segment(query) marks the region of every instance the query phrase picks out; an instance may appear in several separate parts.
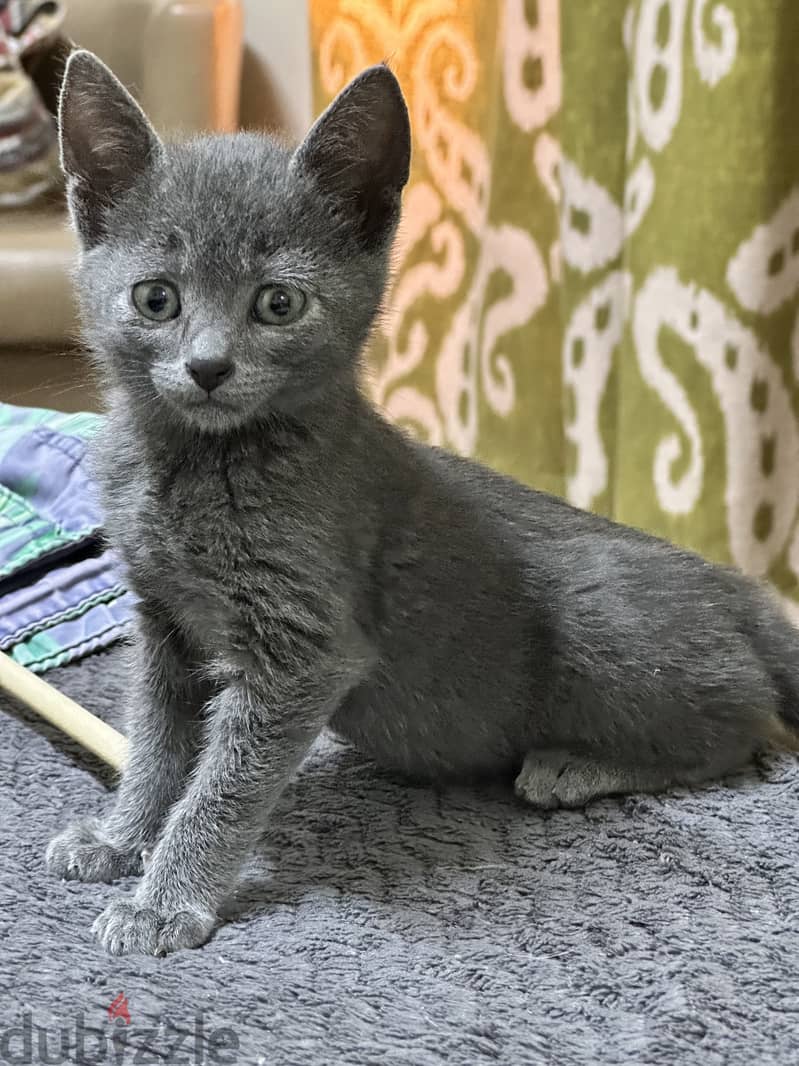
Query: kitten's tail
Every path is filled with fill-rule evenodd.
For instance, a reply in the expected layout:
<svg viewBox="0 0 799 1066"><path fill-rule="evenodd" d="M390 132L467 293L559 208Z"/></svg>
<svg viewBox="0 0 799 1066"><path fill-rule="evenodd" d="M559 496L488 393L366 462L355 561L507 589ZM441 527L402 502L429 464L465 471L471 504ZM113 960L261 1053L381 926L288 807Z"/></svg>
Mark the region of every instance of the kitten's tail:
<svg viewBox="0 0 799 1066"><path fill-rule="evenodd" d="M751 598L744 626L753 648L771 677L777 696L776 718L771 742L775 747L799 752L799 629L791 623L769 593L758 587Z"/></svg>

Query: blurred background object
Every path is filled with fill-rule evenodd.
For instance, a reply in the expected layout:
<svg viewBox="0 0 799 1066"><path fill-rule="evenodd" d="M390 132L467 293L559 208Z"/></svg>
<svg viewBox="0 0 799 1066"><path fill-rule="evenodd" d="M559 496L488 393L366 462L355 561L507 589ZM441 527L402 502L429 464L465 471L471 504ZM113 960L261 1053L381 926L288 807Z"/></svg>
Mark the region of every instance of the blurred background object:
<svg viewBox="0 0 799 1066"><path fill-rule="evenodd" d="M243 0L244 14L244 44L241 89L240 122L244 129L260 129L275 132L294 142L301 140L313 119L312 84L312 61L306 0Z"/></svg>
<svg viewBox="0 0 799 1066"><path fill-rule="evenodd" d="M52 58L63 50L64 40L60 34L64 12L60 2L37 0L0 0L0 208L16 207L30 203L49 189L58 185L61 180L54 115L45 102L53 98Z"/></svg>

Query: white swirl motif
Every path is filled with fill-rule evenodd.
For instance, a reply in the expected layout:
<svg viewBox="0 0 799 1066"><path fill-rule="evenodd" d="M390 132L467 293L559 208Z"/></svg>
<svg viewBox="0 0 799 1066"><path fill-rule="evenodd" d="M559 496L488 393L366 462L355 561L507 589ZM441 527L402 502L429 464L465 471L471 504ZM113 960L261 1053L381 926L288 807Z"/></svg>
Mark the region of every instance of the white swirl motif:
<svg viewBox="0 0 799 1066"><path fill-rule="evenodd" d="M476 272L466 299L453 318L451 327L442 344L436 367L436 393L448 440L457 451L469 455L474 453L477 444L478 418L477 404L479 383L489 407L503 417L512 411L515 401L515 383L510 360L495 350L500 337L525 325L545 302L548 291L547 271L541 254L531 235L519 228L505 225L485 230ZM485 308L489 280L499 270L512 281L512 291Z"/></svg>
<svg viewBox="0 0 799 1066"><path fill-rule="evenodd" d="M624 193L624 216L625 236L628 237L636 231L653 200L655 189L655 182L654 171L648 157L643 157L626 179Z"/></svg>
<svg viewBox="0 0 799 1066"><path fill-rule="evenodd" d="M504 9L503 54L504 93L508 111L515 124L526 133L540 128L557 112L561 103L560 19L559 0L539 0L537 7L537 23L532 25L526 20L524 0L506 0ZM537 71L536 85L526 85L524 73L527 66Z"/></svg>
<svg viewBox="0 0 799 1066"><path fill-rule="evenodd" d="M708 0L694 0L692 23L692 32L694 60L701 79L713 88L730 70L735 60L738 46L738 31L734 16L726 4L714 1L711 16L711 20L719 35L719 42L711 42L703 33L703 19Z"/></svg>
<svg viewBox="0 0 799 1066"><path fill-rule="evenodd" d="M611 368L613 353L622 339L631 289L631 276L626 272L612 271L597 284L574 310L564 336L562 359L564 385L571 394L571 411L564 428L566 437L574 444L576 451L575 471L567 480L567 498L576 505L588 509L594 499L608 486L608 461L599 426L600 408Z"/></svg>
<svg viewBox="0 0 799 1066"><path fill-rule="evenodd" d="M567 264L582 273L587 274L613 261L620 253L624 237L624 221L621 209L605 188L593 179L586 177L570 159L563 157L560 166L562 198L561 209L561 237L563 258Z"/></svg>
<svg viewBox="0 0 799 1066"><path fill-rule="evenodd" d="M679 423L689 443L690 453L688 466L678 481L672 479L672 466L683 457L683 444L676 433L668 434L656 447L653 472L655 488L660 505L668 514L687 514L696 504L702 487L703 467L702 444L698 421L685 389L661 359L658 347L660 329L666 325L678 332L686 316L691 294L679 282L675 271L666 267L653 270L640 289L634 304L633 323L634 345L643 379L657 394Z"/></svg>
<svg viewBox="0 0 799 1066"><path fill-rule="evenodd" d="M636 104L640 132L650 148L657 152L662 151L670 140L679 119L682 105L683 51L684 25L688 0L642 0L635 36L633 72Z"/></svg>
<svg viewBox="0 0 799 1066"><path fill-rule="evenodd" d="M471 96L476 86L479 69L478 60L470 41L452 24L443 22L430 28L420 46L412 70L413 89L411 99L415 136L437 188L441 190L450 206L459 213L470 230L478 234L487 221L491 174L491 160L486 146L479 134L457 119L442 101L438 87L440 81L450 101L462 102ZM443 54L448 61L443 73L434 71Z"/></svg>
<svg viewBox="0 0 799 1066"><path fill-rule="evenodd" d="M727 265L726 279L740 305L748 311L770 314L794 296L799 289L799 185L784 199L770 219L756 227L748 238L742 242Z"/></svg>
<svg viewBox="0 0 799 1066"><path fill-rule="evenodd" d="M561 191L559 177L559 170L562 154L559 142L547 131L542 131L536 139L533 151L533 158L538 177L553 203L559 204L561 199Z"/></svg>
<svg viewBox="0 0 799 1066"><path fill-rule="evenodd" d="M346 16L337 16L327 28L320 42L318 64L321 83L324 92L330 97L334 96L368 64L360 27Z"/></svg>
<svg viewBox="0 0 799 1066"><path fill-rule="evenodd" d="M665 267L655 268L638 291L633 314L633 333L641 373L681 425L690 445L689 467L679 479L673 478L673 463L683 456L683 446L675 433L659 443L655 453L654 480L659 503L670 514L686 514L696 505L702 487L703 467L702 443L697 417L679 380L663 363L657 343L662 329L671 329L693 352L697 362L707 370L723 417L726 466L725 502L728 537L733 560L742 570L762 577L784 548L793 529L799 498L799 430L780 368L753 332L744 327L711 292L681 282L675 270Z"/></svg>
<svg viewBox="0 0 799 1066"><path fill-rule="evenodd" d="M392 418L423 429L425 437L432 443L441 443L443 431L433 403L414 387L402 382L420 366L429 353L429 331L422 315L412 320L412 309L423 296L430 296L442 301L454 295L463 281L465 270L465 254L463 233L451 219L442 219L443 203L435 189L424 181L410 187L406 200L405 220L400 235L399 258L401 262L423 239L429 239L431 256L404 271L393 292L391 306L382 323L388 350L385 363L375 378L372 390L375 401Z"/></svg>

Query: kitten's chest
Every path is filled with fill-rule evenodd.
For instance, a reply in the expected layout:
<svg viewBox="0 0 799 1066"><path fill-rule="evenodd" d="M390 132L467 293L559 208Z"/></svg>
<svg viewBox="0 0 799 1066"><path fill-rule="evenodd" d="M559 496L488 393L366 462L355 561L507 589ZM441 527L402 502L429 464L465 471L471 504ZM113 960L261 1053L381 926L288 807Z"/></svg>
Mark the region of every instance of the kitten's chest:
<svg viewBox="0 0 799 1066"><path fill-rule="evenodd" d="M128 484L137 486L135 490L113 478L106 486L106 507L110 539L125 561L132 586L139 596L158 605L203 645L241 625L242 616L253 611L268 615L274 586L268 576L273 564L292 541L286 515L293 513L291 504L275 485L269 490L250 481L247 486L213 470L202 476L190 468L155 475L142 466ZM273 505L267 514L269 500Z"/></svg>

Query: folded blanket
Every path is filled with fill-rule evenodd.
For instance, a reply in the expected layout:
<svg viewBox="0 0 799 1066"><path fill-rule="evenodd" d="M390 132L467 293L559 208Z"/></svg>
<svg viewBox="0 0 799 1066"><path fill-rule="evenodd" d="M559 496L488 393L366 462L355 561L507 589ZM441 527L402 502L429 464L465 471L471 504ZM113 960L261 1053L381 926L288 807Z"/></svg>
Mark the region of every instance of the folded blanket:
<svg viewBox="0 0 799 1066"><path fill-rule="evenodd" d="M66 414L40 409L28 409L0 403L0 649L30 668L40 672L106 646L123 636L129 627L135 600L122 583L116 558L102 543L100 510L86 460L87 442L100 423L100 416L91 414Z"/></svg>

